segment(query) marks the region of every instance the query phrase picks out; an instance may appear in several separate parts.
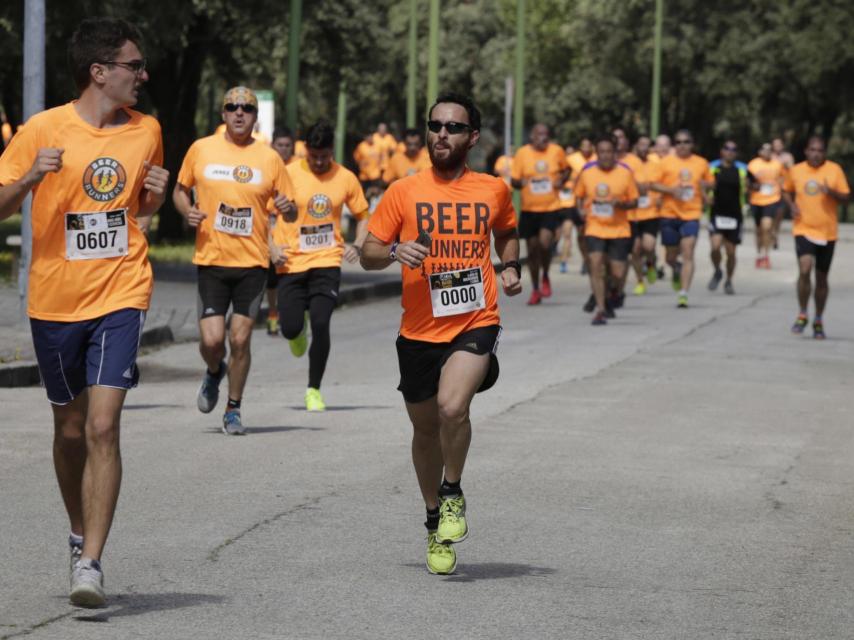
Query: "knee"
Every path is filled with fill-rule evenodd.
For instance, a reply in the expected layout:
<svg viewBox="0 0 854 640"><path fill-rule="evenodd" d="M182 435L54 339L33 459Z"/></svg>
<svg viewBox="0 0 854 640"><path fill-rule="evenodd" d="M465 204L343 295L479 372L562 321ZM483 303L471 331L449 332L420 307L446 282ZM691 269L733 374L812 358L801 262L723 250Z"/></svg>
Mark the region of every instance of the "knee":
<svg viewBox="0 0 854 640"><path fill-rule="evenodd" d="M290 340L294 339L299 336L303 328L304 321L302 316L292 319L284 318L280 312L280 327L282 335L287 339Z"/></svg>
<svg viewBox="0 0 854 640"><path fill-rule="evenodd" d="M119 422L111 416L94 416L89 418L87 426L86 435L87 444L90 449L113 449L118 447L119 437Z"/></svg>
<svg viewBox="0 0 854 640"><path fill-rule="evenodd" d="M469 409L467 405L460 401L455 399L447 399L439 398L438 402L439 418L441 424L455 427L460 426L467 422L469 417Z"/></svg>
<svg viewBox="0 0 854 640"><path fill-rule="evenodd" d="M330 318L324 315L324 316L311 319L311 327L313 335L320 335L328 333L330 329Z"/></svg>
<svg viewBox="0 0 854 640"><path fill-rule="evenodd" d="M73 451L81 448L85 448L86 444L85 437L85 425L82 421L74 420L68 420L55 425L54 440L54 446L64 451Z"/></svg>
<svg viewBox="0 0 854 640"><path fill-rule="evenodd" d="M239 356L243 355L249 352L250 338L251 334L238 334L230 336L230 344L231 354Z"/></svg>
<svg viewBox="0 0 854 640"><path fill-rule="evenodd" d="M207 335L203 334L200 341L200 345L203 351L210 352L214 352L221 351L225 345L223 343L224 339L222 335Z"/></svg>

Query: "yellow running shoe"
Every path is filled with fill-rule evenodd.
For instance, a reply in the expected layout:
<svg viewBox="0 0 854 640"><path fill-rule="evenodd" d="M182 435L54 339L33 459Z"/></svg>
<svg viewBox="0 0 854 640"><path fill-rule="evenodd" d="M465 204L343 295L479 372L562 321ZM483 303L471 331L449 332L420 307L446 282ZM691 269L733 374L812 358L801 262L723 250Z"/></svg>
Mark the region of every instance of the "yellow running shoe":
<svg viewBox="0 0 854 640"><path fill-rule="evenodd" d="M650 284L654 284L657 280L657 272L654 266L650 265L647 269L647 279Z"/></svg>
<svg viewBox="0 0 854 640"><path fill-rule="evenodd" d="M309 321L308 313L306 311L304 325L302 331L296 338L288 340L290 349L292 353L295 357L300 357L305 354L308 346L308 340L307 336Z"/></svg>
<svg viewBox="0 0 854 640"><path fill-rule="evenodd" d="M426 567L431 574L446 575L451 574L455 571L456 565L456 552L452 546L438 542L436 532L428 532L427 541Z"/></svg>
<svg viewBox="0 0 854 640"><path fill-rule="evenodd" d="M644 295L646 292L646 287L644 283L642 282L638 282L633 291L634 295L641 296L639 295Z"/></svg>
<svg viewBox="0 0 854 640"><path fill-rule="evenodd" d="M440 518L437 530L437 539L440 543L449 544L459 543L466 539L469 533L466 518L466 504L464 496L461 494L457 496L440 497Z"/></svg>
<svg viewBox="0 0 854 640"><path fill-rule="evenodd" d="M319 390L314 388L308 387L305 393L305 402L307 411L314 411L318 412L325 411L326 407L321 394Z"/></svg>

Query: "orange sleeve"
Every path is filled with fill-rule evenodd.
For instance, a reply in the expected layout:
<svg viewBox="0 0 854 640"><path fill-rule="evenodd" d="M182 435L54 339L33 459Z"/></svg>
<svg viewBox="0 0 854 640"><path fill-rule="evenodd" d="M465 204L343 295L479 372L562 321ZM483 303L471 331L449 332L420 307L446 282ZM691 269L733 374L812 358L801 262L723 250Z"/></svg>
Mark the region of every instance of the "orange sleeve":
<svg viewBox="0 0 854 640"><path fill-rule="evenodd" d="M0 185L8 185L21 179L30 169L35 161L39 149L38 126L33 126L32 119L28 126L23 127L12 139L5 151L0 158Z"/></svg>
<svg viewBox="0 0 854 640"><path fill-rule="evenodd" d="M369 205L366 199L361 185L358 180L353 174L348 174L348 186L346 203L353 216L358 220L364 219L368 213Z"/></svg>
<svg viewBox="0 0 854 640"><path fill-rule="evenodd" d="M499 199L500 207L499 211L495 218L494 227L499 230L505 230L517 227L516 213L513 205L511 192L509 187L502 180L499 185L500 195Z"/></svg>
<svg viewBox="0 0 854 640"><path fill-rule="evenodd" d="M402 215L403 208L400 199L398 186L400 182L396 182L385 192L368 224L368 231L383 243L390 244L398 237L402 229L403 220Z"/></svg>
<svg viewBox="0 0 854 640"><path fill-rule="evenodd" d="M845 175L841 168L837 164L834 168L832 179L830 182L830 187L836 191L845 194L850 194L850 189Z"/></svg>
<svg viewBox="0 0 854 640"><path fill-rule="evenodd" d="M193 143L187 152L183 161L176 181L185 187L191 188L195 185L194 172L194 168L197 152L197 144Z"/></svg>
<svg viewBox="0 0 854 640"><path fill-rule="evenodd" d="M709 183L714 183L715 179L711 172L709 163L704 160L704 165L703 169L704 173L702 179Z"/></svg>
<svg viewBox="0 0 854 640"><path fill-rule="evenodd" d="M582 179L584 175L583 169L578 175L575 180L575 184L574 191L576 198L582 198L586 197L585 181Z"/></svg>
<svg viewBox="0 0 854 640"><path fill-rule="evenodd" d="M564 153L562 149L558 154L558 163L557 163L559 171L563 171L570 167L567 162L565 151Z"/></svg>
<svg viewBox="0 0 854 640"><path fill-rule="evenodd" d="M153 165L160 166L162 167L164 159L164 153L162 137L162 131L159 122L152 118L152 129L156 139L156 144L149 161Z"/></svg>
<svg viewBox="0 0 854 640"><path fill-rule="evenodd" d="M277 174L274 181L274 187L278 195L284 195L290 200L294 200L295 196L295 191L284 161L278 158L275 164L277 170Z"/></svg>
<svg viewBox="0 0 854 640"><path fill-rule="evenodd" d="M791 193L795 191L795 187L791 175L791 171L787 170L784 174L784 179L783 190L786 192Z"/></svg>
<svg viewBox="0 0 854 640"><path fill-rule="evenodd" d="M523 171L523 159L520 152L517 152L514 156L512 161L511 174L511 178L514 180L518 180L522 179Z"/></svg>

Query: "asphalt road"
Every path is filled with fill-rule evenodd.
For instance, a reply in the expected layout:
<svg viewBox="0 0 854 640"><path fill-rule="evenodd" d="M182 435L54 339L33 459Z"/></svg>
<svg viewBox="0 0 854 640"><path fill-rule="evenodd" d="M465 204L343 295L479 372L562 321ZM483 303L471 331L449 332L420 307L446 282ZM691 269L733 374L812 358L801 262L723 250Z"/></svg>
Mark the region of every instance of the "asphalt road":
<svg viewBox="0 0 854 640"><path fill-rule="evenodd" d="M608 327L591 327L581 308L587 284L578 274L554 276L555 296L537 309L503 297L502 376L496 388L474 400L474 439L464 479L472 533L460 547L457 575L431 576L424 567L423 509L409 458L409 427L398 392L394 341L399 314L396 300L339 309L333 319L333 349L323 390L330 411L309 415L301 408L308 362L290 357L285 341L255 332L253 365L242 413L251 435L229 438L219 432L219 412L205 416L194 408L202 365L194 344L178 344L142 357L143 384L128 397L123 427L124 487L104 562L110 605L94 612L67 605L67 524L52 472L50 411L41 388L0 389L5 426L0 431L0 533L5 552L0 570L0 638L122 639L127 638L493 638L666 639L745 638L766 640L849 639L854 622L854 399L854 250L846 243L836 249L824 343L793 336L795 260L787 237L770 272L754 270L752 242L747 238L733 296L704 291L710 273L704 241L689 310L678 310L668 283L657 284L643 298L632 298Z"/></svg>

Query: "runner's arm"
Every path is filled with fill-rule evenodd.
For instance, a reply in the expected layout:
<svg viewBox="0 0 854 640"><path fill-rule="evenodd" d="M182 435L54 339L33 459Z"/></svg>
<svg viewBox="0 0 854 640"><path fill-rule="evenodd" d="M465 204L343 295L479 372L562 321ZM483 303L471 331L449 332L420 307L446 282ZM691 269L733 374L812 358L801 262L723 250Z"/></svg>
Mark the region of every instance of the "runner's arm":
<svg viewBox="0 0 854 640"><path fill-rule="evenodd" d="M395 262L399 262L412 268L417 268L429 254L429 249L414 241L386 244L372 234L368 233L363 245L360 261L361 266L366 270L382 270ZM396 259L391 259L391 247L395 248Z"/></svg>
<svg viewBox="0 0 854 640"><path fill-rule="evenodd" d="M493 233L496 253L501 260L502 264L510 262L518 262L520 249L518 232L516 227L512 227L504 230L493 229ZM521 284L520 275L515 268L505 268L500 275L505 294L512 296L520 293L522 289Z"/></svg>
<svg viewBox="0 0 854 640"><path fill-rule="evenodd" d="M356 233L356 237L352 245L345 247L344 255L344 259L351 263L355 263L360 258L367 234L367 228L369 216L367 211L362 214L357 224Z"/></svg>
<svg viewBox="0 0 854 640"><path fill-rule="evenodd" d="M782 197L791 211L793 218L798 218L800 215L800 211L798 206L795 201L790 192L784 190L782 193Z"/></svg>
<svg viewBox="0 0 854 640"><path fill-rule="evenodd" d="M188 222L191 227L197 227L199 223L208 216L195 207L191 202L190 193L190 189L177 181L173 193L173 203L178 211Z"/></svg>
<svg viewBox="0 0 854 640"><path fill-rule="evenodd" d="M169 172L163 168L152 164L147 161L145 163L146 174L143 182L144 186L140 198L140 207L136 217L142 231L146 231L153 215L162 205L165 200L168 186Z"/></svg>
<svg viewBox="0 0 854 640"><path fill-rule="evenodd" d="M658 182L650 184L650 190L667 195L673 196L677 196L679 187L678 186L670 187Z"/></svg>
<svg viewBox="0 0 854 640"><path fill-rule="evenodd" d="M31 168L23 177L6 185L0 186L0 220L4 220L14 213L18 211L27 194L42 180L47 173L60 171L62 167L62 155L64 150L60 148L40 148Z"/></svg>

